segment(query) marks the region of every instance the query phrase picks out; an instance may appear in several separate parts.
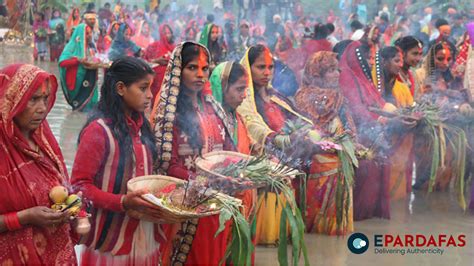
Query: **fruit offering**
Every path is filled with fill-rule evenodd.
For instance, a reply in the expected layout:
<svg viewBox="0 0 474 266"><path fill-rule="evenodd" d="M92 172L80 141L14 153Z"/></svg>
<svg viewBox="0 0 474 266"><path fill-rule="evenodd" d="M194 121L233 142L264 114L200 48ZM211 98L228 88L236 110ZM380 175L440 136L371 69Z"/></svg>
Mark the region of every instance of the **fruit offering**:
<svg viewBox="0 0 474 266"><path fill-rule="evenodd" d="M54 204L50 208L60 211L67 211L73 216L77 215L81 208L82 204L82 200L78 195L74 194L69 195L67 189L63 186L54 186L49 193L49 197Z"/></svg>

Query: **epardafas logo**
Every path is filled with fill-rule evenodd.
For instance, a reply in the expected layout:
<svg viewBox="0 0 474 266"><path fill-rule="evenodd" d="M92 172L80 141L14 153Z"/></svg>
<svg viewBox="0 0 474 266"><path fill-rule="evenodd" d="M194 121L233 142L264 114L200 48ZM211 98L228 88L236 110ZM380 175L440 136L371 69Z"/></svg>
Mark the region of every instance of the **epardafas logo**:
<svg viewBox="0 0 474 266"><path fill-rule="evenodd" d="M350 251L355 254L361 254L367 251L369 247L369 242L368 238L365 234L359 233L353 233L348 239L348 240L347 244Z"/></svg>

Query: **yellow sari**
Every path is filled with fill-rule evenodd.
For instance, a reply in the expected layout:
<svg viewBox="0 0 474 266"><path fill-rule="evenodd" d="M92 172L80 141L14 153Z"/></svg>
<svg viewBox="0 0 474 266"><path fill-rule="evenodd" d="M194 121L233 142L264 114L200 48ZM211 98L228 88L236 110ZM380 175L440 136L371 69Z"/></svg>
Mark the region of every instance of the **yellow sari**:
<svg viewBox="0 0 474 266"><path fill-rule="evenodd" d="M414 159L413 154L414 133L408 133L401 135L396 135L392 137L392 148L389 161L390 163L390 177L389 188L391 200L397 200L406 198L409 191L411 191L411 184L407 183L413 179L411 178ZM402 82L397 78L392 89L392 94L395 100L395 106L398 108L402 108L412 106L414 102L413 96L412 96L408 85ZM372 75L374 83L377 87L377 76L373 68Z"/></svg>
<svg viewBox="0 0 474 266"><path fill-rule="evenodd" d="M257 206L256 239L257 244L270 245L277 245L279 238L280 219L283 205L277 203L277 197L276 193L268 192L259 195ZM265 122L262 116L258 113L255 98L255 94L253 82L249 82L246 99L243 102L236 110L242 117L255 152L259 153L263 152L266 140L269 135L274 132ZM297 117L311 124L310 120L302 116L295 111L287 104L276 96L272 96L271 101ZM248 56L248 50L241 61L241 63L247 71L249 80L252 81L251 71ZM280 203L285 203L284 195L279 194Z"/></svg>

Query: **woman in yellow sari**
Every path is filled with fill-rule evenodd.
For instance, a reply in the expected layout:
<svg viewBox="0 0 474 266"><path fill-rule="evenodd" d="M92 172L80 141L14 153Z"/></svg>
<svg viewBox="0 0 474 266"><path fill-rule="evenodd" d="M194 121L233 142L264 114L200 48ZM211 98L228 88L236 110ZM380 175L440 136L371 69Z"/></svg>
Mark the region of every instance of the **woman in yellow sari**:
<svg viewBox="0 0 474 266"><path fill-rule="evenodd" d="M249 86L247 92L247 97L237 109L247 129L251 142L254 146L254 151L262 153L266 145L271 145L283 150L288 147L292 140L298 137L283 133L283 129L287 120L295 120L300 119L312 125L312 122L298 113L284 97L279 95L272 87L270 83L273 75L273 59L269 49L265 46L261 45L257 45L248 49L241 63L247 71L249 79ZM277 194L269 192L259 196L257 207L257 218L256 239L258 244L273 245L277 244L279 236L280 219L282 208L281 204L277 204ZM279 196L282 200L284 196Z"/></svg>
<svg viewBox="0 0 474 266"><path fill-rule="evenodd" d="M407 84L403 83L399 76L403 65L403 56L400 48L392 46L388 46L383 48L377 53L372 75L375 86L386 102L391 104L387 111L393 111L397 109L412 106L414 103L413 97ZM396 200L406 198L407 194L411 192L411 185L414 159L413 148L414 134L409 130L405 132L406 128L401 128L392 130L391 138L392 148L389 152L388 157L390 177L389 184L390 195L392 200Z"/></svg>

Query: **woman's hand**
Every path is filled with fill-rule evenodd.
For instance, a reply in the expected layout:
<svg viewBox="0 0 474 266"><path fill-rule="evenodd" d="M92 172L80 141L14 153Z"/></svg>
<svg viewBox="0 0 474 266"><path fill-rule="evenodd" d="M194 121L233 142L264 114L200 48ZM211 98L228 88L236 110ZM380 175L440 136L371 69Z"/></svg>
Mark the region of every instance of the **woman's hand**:
<svg viewBox="0 0 474 266"><path fill-rule="evenodd" d="M70 218L70 214L66 211L67 212L62 212L43 206L37 206L18 212L18 217L22 225L30 225L44 227L57 225L69 222Z"/></svg>
<svg viewBox="0 0 474 266"><path fill-rule="evenodd" d="M414 119L411 119L399 117L394 117L396 118L392 118L388 119L388 123L390 127L397 128L401 128L410 129L414 128L417 124L418 121Z"/></svg>
<svg viewBox="0 0 474 266"><path fill-rule="evenodd" d="M98 69L98 64L94 63L95 62L90 62L86 60L85 60L81 62L83 64L84 68L92 70Z"/></svg>
<svg viewBox="0 0 474 266"><path fill-rule="evenodd" d="M128 213L134 213L137 211L142 213L148 215L156 217L163 217L163 215L161 211L160 211L158 207L148 202L142 198L142 195L148 193L148 191L144 189L133 192L131 192L125 195L123 201L123 206L125 210Z"/></svg>
<svg viewBox="0 0 474 266"><path fill-rule="evenodd" d="M168 60L170 60L164 56L157 58L153 60L153 64L154 63L161 65L161 66L166 65L168 64Z"/></svg>

